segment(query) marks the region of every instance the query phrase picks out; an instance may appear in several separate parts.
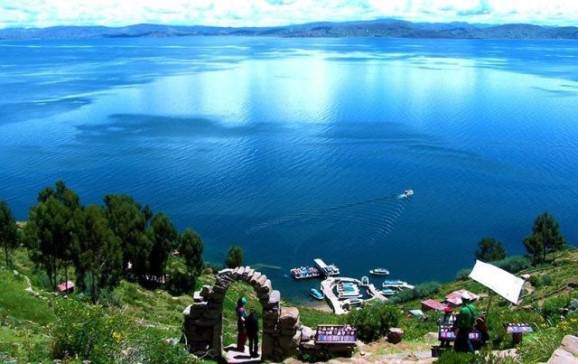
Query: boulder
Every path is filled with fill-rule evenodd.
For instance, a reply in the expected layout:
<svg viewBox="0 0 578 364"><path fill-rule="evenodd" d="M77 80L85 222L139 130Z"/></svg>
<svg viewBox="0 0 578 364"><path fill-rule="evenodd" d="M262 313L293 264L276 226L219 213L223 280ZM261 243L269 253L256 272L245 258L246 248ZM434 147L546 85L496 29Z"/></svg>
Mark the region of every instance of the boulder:
<svg viewBox="0 0 578 364"><path fill-rule="evenodd" d="M311 329L311 328L306 326L302 326L301 329L301 342L306 342L314 339L316 334L315 330Z"/></svg>
<svg viewBox="0 0 578 364"><path fill-rule="evenodd" d="M578 337L570 335L566 335L563 339L562 342L562 346L561 348L577 357L578 355Z"/></svg>
<svg viewBox="0 0 578 364"><path fill-rule="evenodd" d="M404 334L403 330L400 328L391 328L388 333L387 338L388 342L395 344L400 343Z"/></svg>
<svg viewBox="0 0 578 364"><path fill-rule="evenodd" d="M561 348L557 348L554 352L548 361L547 364L578 364L578 358L577 358L573 355L565 350Z"/></svg>
<svg viewBox="0 0 578 364"><path fill-rule="evenodd" d="M292 328L294 327L298 324L299 320L299 312L297 308L293 307L282 307L281 309L281 313L279 319L279 323L282 328Z"/></svg>

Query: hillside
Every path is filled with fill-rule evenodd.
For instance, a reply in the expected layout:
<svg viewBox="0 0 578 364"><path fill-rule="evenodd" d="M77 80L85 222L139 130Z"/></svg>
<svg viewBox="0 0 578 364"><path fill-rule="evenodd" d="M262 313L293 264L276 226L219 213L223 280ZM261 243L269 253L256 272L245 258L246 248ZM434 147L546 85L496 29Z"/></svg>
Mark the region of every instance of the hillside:
<svg viewBox="0 0 578 364"><path fill-rule="evenodd" d="M238 28L228 27L196 26L175 26L155 24L141 24L122 27L87 26L61 26L45 28L16 28L0 29L0 40L73 39L160 37L204 36L267 36L290 37L367 37L412 38L477 39L578 39L578 27L551 27L528 24L485 25L462 23L415 23L393 19L380 19L368 21L336 22L322 22L274 27L242 27Z"/></svg>
<svg viewBox="0 0 578 364"><path fill-rule="evenodd" d="M0 293L0 362L50 362L58 340L62 340L63 330L70 338L85 332L81 323L91 313L106 318L106 324L86 329L96 330L98 337L106 338L106 330L112 325L114 344L119 347L119 362L132 363L137 358L143 362L188 362L192 360L177 343L180 336L182 321L181 310L192 301L190 296L174 297L161 290L150 291L125 281L105 298L105 306L94 306L81 296L63 297L45 290L42 274L34 270L24 250L20 249L15 254L15 270L7 270L0 265L0 279L2 286ZM566 306L571 298L577 297L578 249L562 253L551 263L519 272L533 276L526 285L522 305L514 307L495 297L489 318L494 350L506 350L512 346L501 325L507 322L529 322L535 327L536 332L526 336L516 355L520 361L529 363L545 361L558 346L564 334L578 334L578 314L569 314L567 318L562 318L560 309ZM419 358L431 361L429 350L436 341L435 336L437 315L429 313L425 320L413 318L404 313L399 326L405 331L405 339L401 344L395 345L380 341L362 346L352 359L344 359L339 362L383 362L387 360ZM235 329L234 304L240 295L248 296L250 302L258 302L251 287L238 283L230 288L225 301L225 344L234 342ZM477 308L483 311L487 308L487 290L468 279L449 282L438 287L430 297L441 298L453 290L465 288L482 296ZM312 327L320 323L336 323L344 319L310 308L300 307L302 323ZM420 307L420 299L414 299L398 305L405 312ZM198 284L211 284L213 278L211 274L204 274ZM287 362L298 362L295 358ZM145 351L149 357L143 357Z"/></svg>

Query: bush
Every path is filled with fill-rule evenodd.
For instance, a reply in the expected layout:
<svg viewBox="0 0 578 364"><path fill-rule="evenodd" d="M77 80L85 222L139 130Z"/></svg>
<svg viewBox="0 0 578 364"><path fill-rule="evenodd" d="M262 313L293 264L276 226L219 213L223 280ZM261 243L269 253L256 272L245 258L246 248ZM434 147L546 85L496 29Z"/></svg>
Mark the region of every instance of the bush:
<svg viewBox="0 0 578 364"><path fill-rule="evenodd" d="M458 272L456 275L456 280L465 280L469 279L469 276L472 270L468 268L467 269L463 269L459 271Z"/></svg>
<svg viewBox="0 0 578 364"><path fill-rule="evenodd" d="M531 264L530 260L526 257L520 256L513 256L494 262L493 264L498 267L503 269L513 274L525 269L530 268Z"/></svg>
<svg viewBox="0 0 578 364"><path fill-rule="evenodd" d="M532 275L529 280L532 286L536 287L540 287L542 285L542 281L540 277L535 275Z"/></svg>
<svg viewBox="0 0 578 364"><path fill-rule="evenodd" d="M410 290L404 290L391 297L391 303L402 303L410 301L416 299L424 298L432 295L438 292L439 288L442 287L440 283L431 281L433 282L428 282L417 285L414 289Z"/></svg>
<svg viewBox="0 0 578 364"><path fill-rule="evenodd" d="M353 311L348 318L348 322L357 329L357 334L360 339L367 342L373 341L387 334L390 328L398 326L401 314L400 310L396 307L392 305L379 302L370 302L362 309Z"/></svg>
<svg viewBox="0 0 578 364"><path fill-rule="evenodd" d="M53 357L59 359L77 359L81 361L88 360L93 364L106 363L148 363L152 364L171 363L179 364L194 363L193 358L186 350L184 346L178 343L171 343L166 337L166 333L158 329L141 327L125 318L122 312L105 310L102 306L85 304L73 299L64 299L56 302L55 311L59 319L51 328L51 332L53 339Z"/></svg>
<svg viewBox="0 0 578 364"><path fill-rule="evenodd" d="M570 304L571 298L569 295L557 295L559 296L554 296L545 300L542 306L541 312L544 319L552 323L558 322L562 315L561 309L565 308Z"/></svg>
<svg viewBox="0 0 578 364"><path fill-rule="evenodd" d="M53 348L53 354L55 358L64 359L77 357L82 360L89 360L94 364L115 362L120 352L119 342L122 338L122 333L125 329L125 320L115 320L108 316L102 307L97 305L86 305L72 299L58 300L55 305L55 313L59 318L51 328L51 333L54 339Z"/></svg>

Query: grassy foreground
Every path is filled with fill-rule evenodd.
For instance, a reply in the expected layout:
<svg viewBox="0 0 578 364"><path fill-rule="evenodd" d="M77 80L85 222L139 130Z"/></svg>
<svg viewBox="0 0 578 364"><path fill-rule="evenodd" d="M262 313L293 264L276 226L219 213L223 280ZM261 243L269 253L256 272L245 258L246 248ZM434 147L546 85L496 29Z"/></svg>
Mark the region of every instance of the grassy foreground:
<svg viewBox="0 0 578 364"><path fill-rule="evenodd" d="M36 362L51 363L58 348L54 343L69 327L72 333L80 332L74 317L65 317L59 309L63 303L75 302L78 316L82 316L93 307L85 297L74 295L66 298L55 294L46 289L46 283L42 273L35 271L24 250L20 249L14 253L15 269L8 270L4 265L0 265L0 362ZM569 250L558 255L549 263L522 271L533 276L525 287L524 299L521 305L513 306L495 296L489 318L493 349L506 349L511 347L510 337L504 332L503 324L509 322L526 322L532 324L536 330L533 334L527 335L519 349L519 362L533 363L546 361L566 334L578 334L578 313L563 314L563 310L573 298L578 297L575 289L578 285L578 250ZM175 362L192 362L192 357L185 357L160 344L180 339L183 308L192 302L191 296L174 297L162 290L150 291L130 282L122 282L114 291L107 293L95 314L105 316L115 321L111 344L122 348L119 362L140 362L157 363L167 362L166 357L174 357ZM419 320L404 314L399 325L407 333L403 345L395 346L379 343L372 344L371 349L376 353L395 353L428 349L432 344L430 332L436 332L436 314L430 314L426 320ZM225 300L225 344L234 342L236 330L234 307L237 300L241 295L248 296L250 303L249 307L260 309L258 301L251 287L245 284L235 283L230 287ZM488 304L487 290L468 279L444 283L429 297L440 299L452 290L464 288L483 295L477 307L484 312ZM344 320L329 313L306 307L299 307L303 324L313 327L320 323L335 323ZM398 305L404 312L420 307L420 299L415 299ZM212 284L212 275L203 275L198 284ZM139 351L151 351L159 355L145 357ZM131 350L138 352L132 356L125 354ZM82 362L72 357L67 362ZM147 341L142 335L153 338Z"/></svg>

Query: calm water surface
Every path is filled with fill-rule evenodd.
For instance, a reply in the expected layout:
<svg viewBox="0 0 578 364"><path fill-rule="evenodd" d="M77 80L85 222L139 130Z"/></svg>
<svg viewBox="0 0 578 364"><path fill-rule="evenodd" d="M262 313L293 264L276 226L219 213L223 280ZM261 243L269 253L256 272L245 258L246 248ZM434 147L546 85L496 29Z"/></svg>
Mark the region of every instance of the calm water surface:
<svg viewBox="0 0 578 364"><path fill-rule="evenodd" d="M0 198L6 199L23 220L40 189L62 178L89 203L99 203L106 193L128 193L154 208L168 213L181 228L192 226L204 236L208 259L220 262L231 243L244 246L248 263L259 264L286 296L303 297L307 287L318 282L298 284L287 278L288 269L319 257L338 264L346 275L359 277L376 265L390 268L393 277L413 282L452 279L458 269L471 265L477 241L488 234L504 241L511 254L521 253L534 216L546 210L555 215L570 242L578 239L578 43L570 41L460 41L431 40L224 38L193 38L95 40L79 42L0 42ZM398 200L395 195L409 187L417 191L413 200Z"/></svg>

